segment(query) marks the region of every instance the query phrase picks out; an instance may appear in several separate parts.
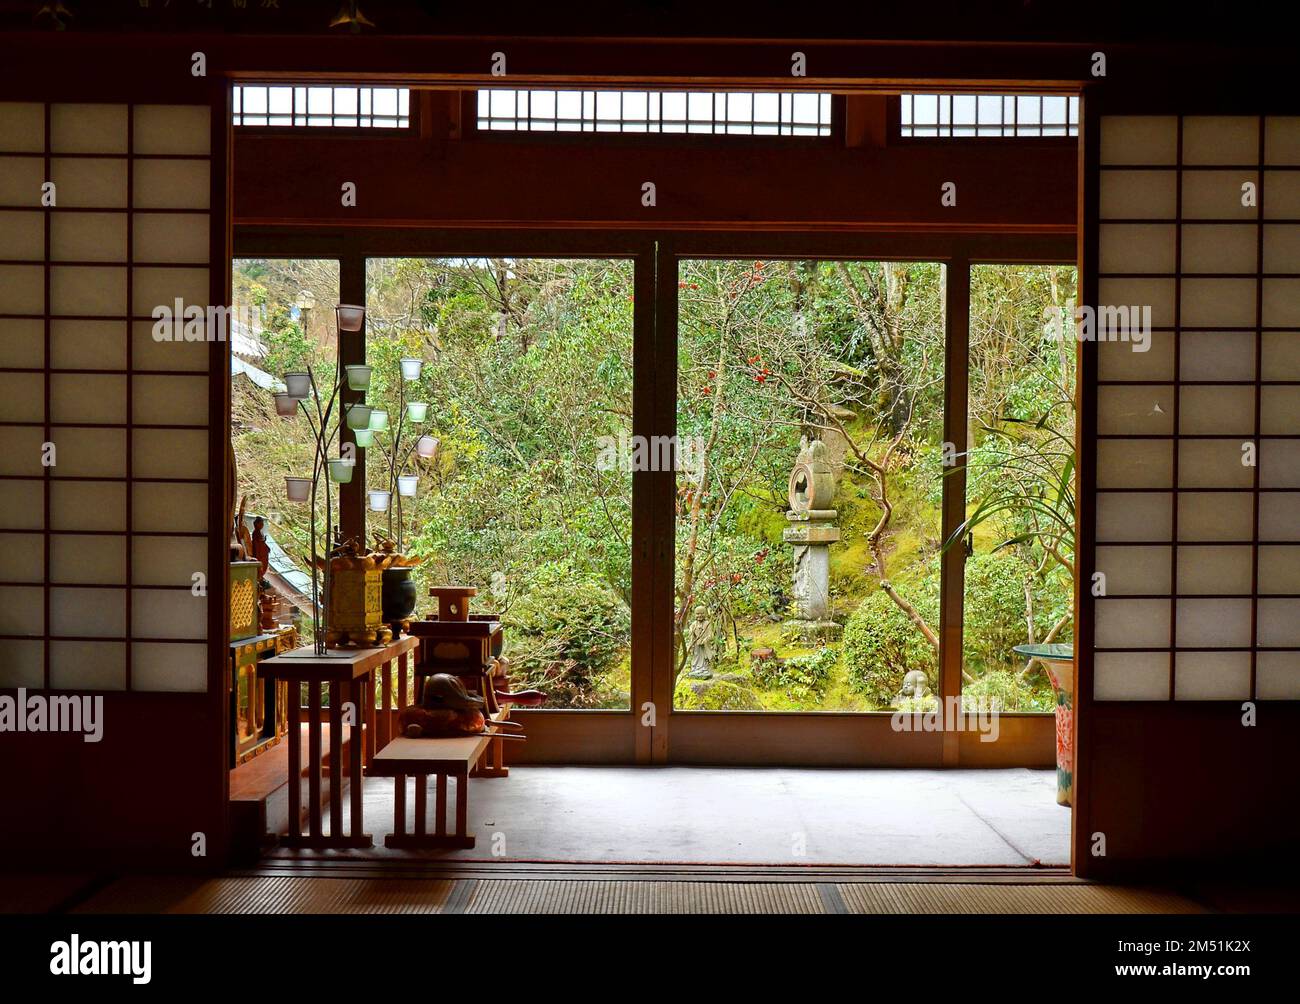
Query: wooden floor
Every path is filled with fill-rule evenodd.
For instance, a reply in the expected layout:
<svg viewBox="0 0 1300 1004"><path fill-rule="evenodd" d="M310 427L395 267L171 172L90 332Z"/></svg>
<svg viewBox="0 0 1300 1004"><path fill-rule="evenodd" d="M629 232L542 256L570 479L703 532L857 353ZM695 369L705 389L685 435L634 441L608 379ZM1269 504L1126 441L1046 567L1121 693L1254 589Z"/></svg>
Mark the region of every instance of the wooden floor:
<svg viewBox="0 0 1300 1004"><path fill-rule="evenodd" d="M1101 886L1069 881L925 881L835 882L707 881L640 879L325 878L282 875L238 875L211 879L131 877L114 881L71 908L73 913L214 913L289 914L318 913L623 914L1178 914L1209 912L1206 907L1170 892Z"/></svg>

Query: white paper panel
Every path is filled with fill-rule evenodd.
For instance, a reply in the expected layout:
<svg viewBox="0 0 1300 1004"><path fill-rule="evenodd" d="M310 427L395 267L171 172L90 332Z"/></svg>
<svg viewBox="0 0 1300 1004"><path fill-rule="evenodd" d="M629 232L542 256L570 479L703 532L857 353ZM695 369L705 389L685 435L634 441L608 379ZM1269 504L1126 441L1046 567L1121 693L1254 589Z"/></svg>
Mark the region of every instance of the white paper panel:
<svg viewBox="0 0 1300 1004"><path fill-rule="evenodd" d="M1185 116L1183 120L1182 163L1193 165L1253 165L1259 163L1260 119L1254 116Z"/></svg>
<svg viewBox="0 0 1300 1004"><path fill-rule="evenodd" d="M121 589L107 589L56 587L50 590L50 632L52 636L94 636L117 637L126 635L126 591Z"/></svg>
<svg viewBox="0 0 1300 1004"><path fill-rule="evenodd" d="M0 266L0 313L27 314L43 314L45 302L44 279L44 268L40 266L16 265Z"/></svg>
<svg viewBox="0 0 1300 1004"><path fill-rule="evenodd" d="M1300 488L1300 440L1287 439L1287 440L1262 440L1259 448L1260 460L1260 486L1267 488Z"/></svg>
<svg viewBox="0 0 1300 1004"><path fill-rule="evenodd" d="M132 579L138 585L159 585L192 588L194 574L199 573L208 578L207 541L201 537L159 537L150 536L132 538Z"/></svg>
<svg viewBox="0 0 1300 1004"><path fill-rule="evenodd" d="M155 160L143 158L134 162L134 206L138 209L174 208L179 209L208 209L210 204L210 168L207 160Z"/></svg>
<svg viewBox="0 0 1300 1004"><path fill-rule="evenodd" d="M1300 435L1300 386L1266 386L1261 389L1261 413L1260 418L1261 432L1265 434L1288 435Z"/></svg>
<svg viewBox="0 0 1300 1004"><path fill-rule="evenodd" d="M103 690L124 690L126 685L126 644L118 642L93 642L51 641L50 646L50 679L52 688L57 689L90 691ZM112 727L110 722L105 725L106 730Z"/></svg>
<svg viewBox="0 0 1300 1004"><path fill-rule="evenodd" d="M1100 648L1148 648L1166 646L1170 643L1170 599L1098 599L1095 604L1095 647Z"/></svg>
<svg viewBox="0 0 1300 1004"><path fill-rule="evenodd" d="M1263 341L1262 348L1261 377L1265 380L1300 380L1300 332L1266 332L1262 334Z"/></svg>
<svg viewBox="0 0 1300 1004"><path fill-rule="evenodd" d="M133 485L133 505L132 509L133 529L137 532L203 532L207 529L208 489L207 484L173 484L136 481Z"/></svg>
<svg viewBox="0 0 1300 1004"><path fill-rule="evenodd" d="M1101 138L1100 163L1122 165L1174 165L1177 161L1177 118L1173 116L1104 116L1101 121Z"/></svg>
<svg viewBox="0 0 1300 1004"><path fill-rule="evenodd" d="M1172 439L1123 441L1113 440L1099 441L1097 445L1097 484L1099 488L1172 488Z"/></svg>
<svg viewBox="0 0 1300 1004"><path fill-rule="evenodd" d="M1181 313L1180 322L1183 326L1202 327L1228 326L1233 327L1250 327L1256 324L1256 279L1195 279L1183 278L1181 286Z"/></svg>
<svg viewBox="0 0 1300 1004"><path fill-rule="evenodd" d="M0 528L10 530L44 529L44 498L45 484L43 480L7 480L0 480Z"/></svg>
<svg viewBox="0 0 1300 1004"><path fill-rule="evenodd" d="M0 586L0 634L28 636L42 636L44 632L44 588L25 586Z"/></svg>
<svg viewBox="0 0 1300 1004"><path fill-rule="evenodd" d="M1168 595L1170 591L1171 559L1171 548L1167 546L1143 546L1109 547L1101 546L1096 549L1096 570L1105 574L1105 595L1112 597L1126 595Z"/></svg>
<svg viewBox="0 0 1300 1004"><path fill-rule="evenodd" d="M1173 279L1110 278L1099 280L1099 305L1103 308L1109 306L1150 307L1151 325L1159 327L1172 325L1174 317L1174 298L1175 284ZM1129 323L1134 329L1142 321L1140 317L1130 319Z"/></svg>
<svg viewBox="0 0 1300 1004"><path fill-rule="evenodd" d="M1180 648L1248 647L1251 642L1251 599L1196 599L1180 598L1176 601L1177 613L1177 629L1176 644Z"/></svg>
<svg viewBox="0 0 1300 1004"><path fill-rule="evenodd" d="M0 366L20 368L39 368L44 366L44 322L40 319L18 318L0 318Z"/></svg>
<svg viewBox="0 0 1300 1004"><path fill-rule="evenodd" d="M1175 654L1175 700L1243 700L1250 698L1250 652L1185 652L1181 651Z"/></svg>
<svg viewBox="0 0 1300 1004"><path fill-rule="evenodd" d="M1105 435L1113 434L1132 435L1170 435L1173 431L1174 389L1167 385L1103 386L1098 388L1098 433Z"/></svg>
<svg viewBox="0 0 1300 1004"><path fill-rule="evenodd" d="M24 157L0 156L0 205L30 207L34 209L41 209L42 183L47 180L44 175L44 159L37 157Z"/></svg>
<svg viewBox="0 0 1300 1004"><path fill-rule="evenodd" d="M43 261L45 256L45 214L34 211L0 212L0 259Z"/></svg>
<svg viewBox="0 0 1300 1004"><path fill-rule="evenodd" d="M45 148L45 110L43 104L34 102L0 102L0 152L43 152Z"/></svg>
<svg viewBox="0 0 1300 1004"><path fill-rule="evenodd" d="M1258 698L1266 700L1300 700L1300 652L1259 652L1256 656L1256 693Z"/></svg>
<svg viewBox="0 0 1300 1004"><path fill-rule="evenodd" d="M1183 435L1239 434L1247 437L1253 435L1255 430L1255 390L1253 386L1197 385L1180 387L1179 432Z"/></svg>
<svg viewBox="0 0 1300 1004"><path fill-rule="evenodd" d="M1098 492L1097 497L1096 522L1097 538L1099 542L1150 541L1169 541L1172 535L1172 515L1173 493L1114 493Z"/></svg>
<svg viewBox="0 0 1300 1004"><path fill-rule="evenodd" d="M125 423L127 415L126 377L122 375L56 373L51 376L51 420L59 422L80 422L88 424L107 423ZM62 442L62 430L55 433L55 443Z"/></svg>
<svg viewBox="0 0 1300 1004"><path fill-rule="evenodd" d="M1140 171L1102 170L1100 174L1100 191L1099 210L1101 219L1175 219L1177 206L1177 174L1173 171Z"/></svg>
<svg viewBox="0 0 1300 1004"><path fill-rule="evenodd" d="M206 425L208 417L208 380L206 375L198 376L136 376L133 381L133 421L138 424Z"/></svg>
<svg viewBox="0 0 1300 1004"><path fill-rule="evenodd" d="M127 204L128 165L126 159L82 158L53 158L51 162L51 179L56 185L58 206L64 208L125 208Z"/></svg>
<svg viewBox="0 0 1300 1004"><path fill-rule="evenodd" d="M1136 351L1136 343L1104 341L1096 344L1099 380L1172 380L1174 376L1174 336L1172 332L1150 332L1146 351Z"/></svg>
<svg viewBox="0 0 1300 1004"><path fill-rule="evenodd" d="M1290 493L1268 492L1260 493L1259 506L1259 540L1293 540L1300 541L1300 494Z"/></svg>
<svg viewBox="0 0 1300 1004"><path fill-rule="evenodd" d="M10 373L0 372L0 422L43 422L45 417L44 382L44 375L39 373Z"/></svg>
<svg viewBox="0 0 1300 1004"><path fill-rule="evenodd" d="M127 269L120 267L98 266L92 267L57 266L50 269L50 297L51 313L74 316L125 315L127 310L126 289Z"/></svg>
<svg viewBox="0 0 1300 1004"><path fill-rule="evenodd" d="M134 260L138 263L169 262L207 264L209 252L209 216L196 214L141 214L134 214Z"/></svg>
<svg viewBox="0 0 1300 1004"><path fill-rule="evenodd" d="M1264 226L1264 271L1268 273L1300 273L1300 224L1277 224Z"/></svg>
<svg viewBox="0 0 1300 1004"><path fill-rule="evenodd" d="M122 104L55 104L50 107L50 149L56 153L103 153L124 154L128 152L127 106Z"/></svg>
<svg viewBox="0 0 1300 1004"><path fill-rule="evenodd" d="M133 434L133 472L135 477L143 479L164 478L206 478L208 474L207 453L207 430L184 430L134 429Z"/></svg>
<svg viewBox="0 0 1300 1004"><path fill-rule="evenodd" d="M125 262L127 258L127 216L122 213L69 212L52 214L51 219L51 259L55 261L100 262Z"/></svg>
<svg viewBox="0 0 1300 1004"><path fill-rule="evenodd" d="M1244 441L1199 439L1180 439L1179 444L1179 487L1194 488L1221 487L1250 488L1254 483L1254 469L1241 461L1248 456L1241 449Z"/></svg>
<svg viewBox="0 0 1300 1004"><path fill-rule="evenodd" d="M1125 273L1175 272L1176 228L1171 224L1143 224L1139 225L1103 224L1100 228L1100 270L1104 272Z"/></svg>
<svg viewBox="0 0 1300 1004"><path fill-rule="evenodd" d="M133 141L135 154L194 154L205 155L209 153L211 128L209 108L205 105L137 105L134 110L135 115Z"/></svg>
<svg viewBox="0 0 1300 1004"><path fill-rule="evenodd" d="M1257 601L1257 644L1262 647L1300 647L1300 600L1291 599L1261 598Z"/></svg>
<svg viewBox="0 0 1300 1004"><path fill-rule="evenodd" d="M1234 171L1185 171L1182 176L1182 215L1184 219L1201 219L1254 221L1258 216L1258 195L1259 177L1257 171L1238 170ZM1256 188L1256 204L1243 205L1243 184L1252 183Z"/></svg>
<svg viewBox="0 0 1300 1004"><path fill-rule="evenodd" d="M1094 658L1094 699L1107 701L1130 700L1166 700L1169 696L1169 654L1160 652L1097 652Z"/></svg>
<svg viewBox="0 0 1300 1004"><path fill-rule="evenodd" d="M1180 595L1232 594L1248 595L1252 592L1253 566L1253 548L1248 545L1236 546L1179 546L1177 558L1177 590Z"/></svg>
<svg viewBox="0 0 1300 1004"><path fill-rule="evenodd" d="M126 321L64 319L51 321L51 366L56 369L126 369Z"/></svg>
<svg viewBox="0 0 1300 1004"><path fill-rule="evenodd" d="M0 475L44 476L45 470L41 463L43 444L46 440L44 428L18 427L0 427Z"/></svg>
<svg viewBox="0 0 1300 1004"><path fill-rule="evenodd" d="M44 543L44 535L37 533L6 533L0 533L0 581L13 582L30 582L43 583L45 570Z"/></svg>
<svg viewBox="0 0 1300 1004"><path fill-rule="evenodd" d="M1252 492L1180 492L1178 499L1178 536L1180 541L1223 541L1246 542L1253 540L1254 496Z"/></svg>
<svg viewBox="0 0 1300 1004"><path fill-rule="evenodd" d="M44 686L44 642L35 640L0 639L0 687L36 689Z"/></svg>
<svg viewBox="0 0 1300 1004"><path fill-rule="evenodd" d="M57 464L51 469L54 478L71 477L126 477L126 433L123 428L62 427L52 432L57 451Z"/></svg>
<svg viewBox="0 0 1300 1004"><path fill-rule="evenodd" d="M1185 330L1179 334L1179 363L1182 381L1226 381L1253 380L1255 367L1255 336L1253 332L1206 332Z"/></svg>
<svg viewBox="0 0 1300 1004"><path fill-rule="evenodd" d="M131 673L132 691L203 693L207 691L207 653L205 645L170 642L133 643L131 652L132 662Z"/></svg>
<svg viewBox="0 0 1300 1004"><path fill-rule="evenodd" d="M126 505L125 482L56 482L50 485L50 510L51 528L55 530L99 530L122 531L126 530Z"/></svg>
<svg viewBox="0 0 1300 1004"><path fill-rule="evenodd" d="M104 584L126 583L126 537L114 535L68 534L51 534L51 582L63 583Z"/></svg>
<svg viewBox="0 0 1300 1004"><path fill-rule="evenodd" d="M1287 117L1271 116L1265 118L1265 163L1272 165L1300 165L1300 117Z"/></svg>
<svg viewBox="0 0 1300 1004"><path fill-rule="evenodd" d="M175 341L157 340L154 336L154 322L138 321L131 324L133 363L135 369L186 372L208 372L212 345L205 341Z"/></svg>
<svg viewBox="0 0 1300 1004"><path fill-rule="evenodd" d="M1285 594L1300 595L1300 546L1264 546L1259 549L1258 590L1260 594Z"/></svg>
<svg viewBox="0 0 1300 1004"><path fill-rule="evenodd" d="M1265 219L1273 219L1300 220L1300 172L1290 171L1266 171L1264 177L1263 215Z"/></svg>
<svg viewBox="0 0 1300 1004"><path fill-rule="evenodd" d="M1262 313L1263 325L1267 327L1300 327L1300 279L1265 278L1263 282Z"/></svg>
<svg viewBox="0 0 1300 1004"><path fill-rule="evenodd" d="M132 620L134 637L172 639L206 639L208 596L194 596L188 588L183 590L158 589L144 590L132 590Z"/></svg>
<svg viewBox="0 0 1300 1004"><path fill-rule="evenodd" d="M133 313L137 316L152 316L156 307L165 306L174 311L174 300L180 297L186 309L193 304L205 309L210 299L208 270L191 268L134 268L133 273Z"/></svg>
<svg viewBox="0 0 1300 1004"><path fill-rule="evenodd" d="M1183 273L1237 273L1254 275L1259 263L1258 228L1256 224L1220 225L1199 224L1182 226L1181 268Z"/></svg>

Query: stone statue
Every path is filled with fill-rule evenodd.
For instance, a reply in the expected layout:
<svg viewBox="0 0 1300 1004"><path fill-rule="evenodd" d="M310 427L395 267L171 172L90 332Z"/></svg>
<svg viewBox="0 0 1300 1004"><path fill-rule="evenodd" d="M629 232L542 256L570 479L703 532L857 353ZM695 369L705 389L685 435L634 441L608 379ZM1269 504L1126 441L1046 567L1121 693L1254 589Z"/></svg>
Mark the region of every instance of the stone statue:
<svg viewBox="0 0 1300 1004"><path fill-rule="evenodd" d="M686 642L690 668L687 674L689 678L706 680L712 678L712 668L715 657L715 641L713 627L704 606L696 606L687 635Z"/></svg>
<svg viewBox="0 0 1300 1004"><path fill-rule="evenodd" d="M919 669L914 669L905 674L898 698L899 699L911 698L916 700L920 700L930 695L931 691L926 673Z"/></svg>
<svg viewBox="0 0 1300 1004"><path fill-rule="evenodd" d="M832 621L829 591L829 546L840 539L840 532L834 524L837 513L831 506L835 491L835 472L826 457L825 444L819 440L809 441L805 436L789 479L789 509L787 517L789 524L782 538L793 546L795 622L807 633L818 635L837 633L838 625Z"/></svg>

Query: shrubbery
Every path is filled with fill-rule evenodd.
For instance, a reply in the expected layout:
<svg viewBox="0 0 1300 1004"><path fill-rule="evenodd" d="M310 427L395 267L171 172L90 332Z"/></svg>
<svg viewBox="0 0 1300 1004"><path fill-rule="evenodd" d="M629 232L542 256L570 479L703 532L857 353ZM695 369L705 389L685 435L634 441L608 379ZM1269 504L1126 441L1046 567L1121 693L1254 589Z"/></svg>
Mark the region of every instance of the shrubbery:
<svg viewBox="0 0 1300 1004"><path fill-rule="evenodd" d="M899 691L906 673L914 669L925 670L933 690L937 683L937 656L932 646L902 610L882 590L868 595L850 617L843 635L842 654L850 686L880 707L888 706ZM937 583L926 581L927 593L908 597L928 623L937 625Z"/></svg>
<svg viewBox="0 0 1300 1004"><path fill-rule="evenodd" d="M839 655L837 648L826 647L811 653L795 656L780 660L774 658L755 662L753 676L756 684L765 689L781 688L791 697L803 700L820 697L829 682Z"/></svg>
<svg viewBox="0 0 1300 1004"><path fill-rule="evenodd" d="M594 678L610 669L625 650L630 629L630 611L608 586L567 562L551 562L538 568L504 618L514 685L539 688L550 694L550 707L589 707L596 701Z"/></svg>

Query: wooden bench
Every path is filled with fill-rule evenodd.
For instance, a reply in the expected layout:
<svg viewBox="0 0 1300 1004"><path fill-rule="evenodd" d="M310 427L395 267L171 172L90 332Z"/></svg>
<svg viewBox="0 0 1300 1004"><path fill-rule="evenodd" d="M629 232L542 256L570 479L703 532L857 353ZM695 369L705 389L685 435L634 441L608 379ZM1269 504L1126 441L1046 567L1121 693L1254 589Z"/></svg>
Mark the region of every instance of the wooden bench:
<svg viewBox="0 0 1300 1004"><path fill-rule="evenodd" d="M495 737L491 732L480 735L458 738L395 738L372 758L369 768L370 776L394 777L394 829L384 840L385 846L390 848L475 847L475 837L467 831L468 777ZM406 832L406 779L409 775L415 777L414 831ZM449 833L447 829L447 780L454 777L456 781L456 808L455 829ZM429 834L427 819L427 789L429 775L436 776L435 830Z"/></svg>

